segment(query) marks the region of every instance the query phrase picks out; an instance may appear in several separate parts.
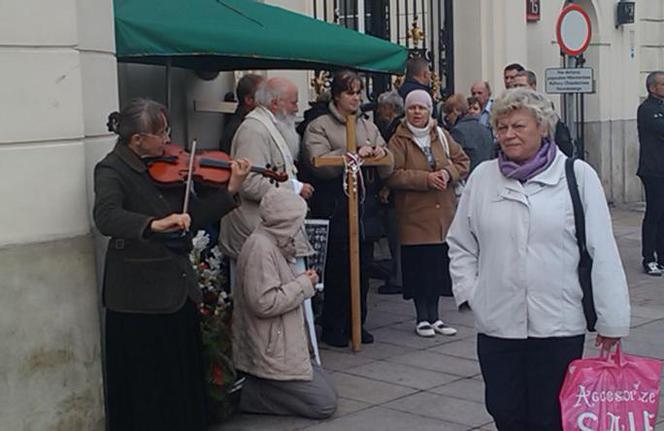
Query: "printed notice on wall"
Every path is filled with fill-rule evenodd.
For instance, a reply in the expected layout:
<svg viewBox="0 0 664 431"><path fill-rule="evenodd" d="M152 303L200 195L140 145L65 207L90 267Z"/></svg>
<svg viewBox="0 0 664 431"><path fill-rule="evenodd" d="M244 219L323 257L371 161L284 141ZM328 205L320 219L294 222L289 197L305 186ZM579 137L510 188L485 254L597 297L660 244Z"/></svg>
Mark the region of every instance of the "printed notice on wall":
<svg viewBox="0 0 664 431"><path fill-rule="evenodd" d="M574 93L594 93L593 68L548 68L545 72L545 92L551 94Z"/></svg>
<svg viewBox="0 0 664 431"><path fill-rule="evenodd" d="M329 220L323 219L305 219L305 227L308 239L316 254L306 257L306 267L311 268L316 270L320 279L319 284L315 287L319 290L323 289L324 279L324 273L326 260L328 239L329 237Z"/></svg>

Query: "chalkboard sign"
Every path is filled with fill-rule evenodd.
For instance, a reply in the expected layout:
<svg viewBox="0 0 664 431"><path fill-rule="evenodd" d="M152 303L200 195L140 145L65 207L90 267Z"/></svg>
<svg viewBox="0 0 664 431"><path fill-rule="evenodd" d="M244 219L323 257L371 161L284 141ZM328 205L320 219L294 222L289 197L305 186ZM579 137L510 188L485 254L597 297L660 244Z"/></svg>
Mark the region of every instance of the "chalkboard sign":
<svg viewBox="0 0 664 431"><path fill-rule="evenodd" d="M320 279L319 283L316 287L317 290L322 290L324 283L324 273L326 260L328 239L329 235L329 220L323 219L306 219L305 224L306 232L310 243L315 251L314 255L306 257L306 267L316 269Z"/></svg>

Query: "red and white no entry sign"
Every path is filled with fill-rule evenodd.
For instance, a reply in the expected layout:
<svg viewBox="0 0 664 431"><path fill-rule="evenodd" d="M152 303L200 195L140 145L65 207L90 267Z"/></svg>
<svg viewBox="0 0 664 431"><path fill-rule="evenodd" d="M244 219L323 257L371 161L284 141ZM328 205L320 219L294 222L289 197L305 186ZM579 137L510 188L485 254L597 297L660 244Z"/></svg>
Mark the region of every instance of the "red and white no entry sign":
<svg viewBox="0 0 664 431"><path fill-rule="evenodd" d="M591 39L591 22L587 13L578 4L571 4L562 9L557 21L556 28L557 41L562 51L569 56L575 56L579 55L585 51Z"/></svg>

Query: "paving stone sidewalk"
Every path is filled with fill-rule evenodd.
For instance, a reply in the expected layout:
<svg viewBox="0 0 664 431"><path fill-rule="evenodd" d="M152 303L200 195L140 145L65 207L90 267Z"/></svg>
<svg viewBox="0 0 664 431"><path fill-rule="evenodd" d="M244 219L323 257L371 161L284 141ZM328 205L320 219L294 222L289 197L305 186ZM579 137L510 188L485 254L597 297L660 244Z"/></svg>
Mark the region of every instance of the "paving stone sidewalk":
<svg viewBox="0 0 664 431"><path fill-rule="evenodd" d="M242 414L219 426L213 427L211 431L268 430L272 431L303 430L321 431L328 430L361 431L496 430L483 404L483 386L476 354L476 335L472 314L457 312L451 298L441 300L441 315L446 322L460 330L455 337L438 336L432 339L419 338L414 332L414 311L412 303L402 300L400 295L377 295L374 287L369 296L368 328L375 335L376 343L364 346L358 354L346 349L330 348L323 344L321 352L324 367L330 370L336 382L340 397L338 410L334 416L324 421L315 421L300 418ZM642 206L612 208L614 228L629 283L632 305L632 333L624 342L624 350L631 353L664 359L664 277L650 277L641 272L640 241L640 228L643 215ZM657 419L658 429L664 429L664 415L662 406ZM587 354L595 354L592 336L587 339Z"/></svg>

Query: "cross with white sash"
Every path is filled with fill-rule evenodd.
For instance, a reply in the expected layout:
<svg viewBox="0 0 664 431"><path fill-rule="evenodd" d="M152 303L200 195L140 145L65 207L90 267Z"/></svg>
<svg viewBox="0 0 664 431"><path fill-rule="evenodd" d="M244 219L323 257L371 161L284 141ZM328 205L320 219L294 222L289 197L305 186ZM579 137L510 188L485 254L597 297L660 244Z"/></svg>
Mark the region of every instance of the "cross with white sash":
<svg viewBox="0 0 664 431"><path fill-rule="evenodd" d="M344 166L344 190L348 198L348 221L350 272L351 325L351 333L352 349L356 352L360 350L361 340L361 315L360 292L359 216L358 211L358 175L362 175L359 166L386 166L390 164L387 155L380 159L361 159L357 153L356 132L356 115L349 115L346 120L346 142L347 154L342 156L327 156L314 158L314 167L335 166Z"/></svg>

